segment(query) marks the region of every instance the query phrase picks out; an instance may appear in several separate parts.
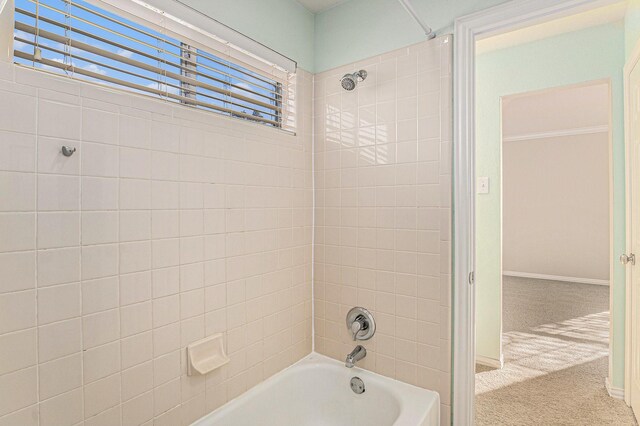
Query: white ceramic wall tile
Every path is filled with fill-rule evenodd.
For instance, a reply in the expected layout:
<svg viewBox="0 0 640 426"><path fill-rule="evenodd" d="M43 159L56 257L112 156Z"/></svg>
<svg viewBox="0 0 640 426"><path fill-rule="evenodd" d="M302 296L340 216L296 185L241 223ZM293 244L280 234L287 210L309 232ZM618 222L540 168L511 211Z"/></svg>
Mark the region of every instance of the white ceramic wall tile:
<svg viewBox="0 0 640 426"><path fill-rule="evenodd" d="M48 362L42 363L39 366L38 379L39 377L39 396L41 401L82 386L82 361L80 352L72 355Z"/></svg>
<svg viewBox="0 0 640 426"><path fill-rule="evenodd" d="M82 176L89 176L114 177L119 177L119 151L118 147L104 144L92 143L83 142L81 147L82 169Z"/></svg>
<svg viewBox="0 0 640 426"><path fill-rule="evenodd" d="M117 244L107 244L101 245L83 247L81 253L82 253L81 262L82 280L89 280L117 275L118 271L118 257L119 248Z"/></svg>
<svg viewBox="0 0 640 426"><path fill-rule="evenodd" d="M174 266L179 265L180 249L180 243L179 239L164 239L162 240L156 240L152 242L152 251L153 255L152 262L152 266L154 269Z"/></svg>
<svg viewBox="0 0 640 426"><path fill-rule="evenodd" d="M41 325L72 318L80 316L81 310L81 296L79 283L74 283L42 288L38 289L37 296L38 324Z"/></svg>
<svg viewBox="0 0 640 426"><path fill-rule="evenodd" d="M120 341L115 341L110 343L83 351L83 383L87 384L106 377L118 372L121 364L120 359Z"/></svg>
<svg viewBox="0 0 640 426"><path fill-rule="evenodd" d="M151 128L151 136L150 134L151 148L155 151L163 151L177 153L179 152L180 138L180 126L170 123L158 121L154 121L150 124Z"/></svg>
<svg viewBox="0 0 640 426"><path fill-rule="evenodd" d="M41 363L75 353L80 351L82 347L82 334L81 321L79 318L59 322L38 327L38 359Z"/></svg>
<svg viewBox="0 0 640 426"><path fill-rule="evenodd" d="M151 208L151 181L138 179L120 179L120 191L119 208L122 210L143 210Z"/></svg>
<svg viewBox="0 0 640 426"><path fill-rule="evenodd" d="M152 175L152 179L177 181L180 177L180 156L177 154L159 151L152 151L151 165Z"/></svg>
<svg viewBox="0 0 640 426"><path fill-rule="evenodd" d="M36 133L36 122L37 114L36 105L37 101L35 96L4 91L0 91L0 95L3 100L0 110L0 129L24 133Z"/></svg>
<svg viewBox="0 0 640 426"><path fill-rule="evenodd" d="M154 376L153 380L156 385L165 383L180 376L181 372L180 365L180 351L175 351L168 354L154 358Z"/></svg>
<svg viewBox="0 0 640 426"><path fill-rule="evenodd" d="M4 395L0 400L0 416L7 414L18 409L24 408L37 402L37 370L36 366L0 376L0 394Z"/></svg>
<svg viewBox="0 0 640 426"><path fill-rule="evenodd" d="M3 201L0 207L0 211L10 212L31 211L35 211L35 174L30 173L0 172L0 197Z"/></svg>
<svg viewBox="0 0 640 426"><path fill-rule="evenodd" d="M300 100L301 122L296 136L215 115L11 66L10 80L3 85L0 113L0 136L7 146L0 162L0 196L4 201L0 213L0 262L0 394L11 387L11 397L0 400L0 424L51 425L187 424L311 351L311 233L312 229L311 98ZM206 379L187 377L183 355L186 344L215 332L225 333L233 363L221 370L207 392ZM312 77L301 71L304 93L312 93ZM71 158L61 154L63 144L78 150ZM270 295L263 298L262 282ZM251 332L244 324L252 320Z"/></svg>
<svg viewBox="0 0 640 426"><path fill-rule="evenodd" d="M37 182L38 188L37 201L38 211L75 211L79 210L80 204L80 179L74 176L58 175L39 175Z"/></svg>
<svg viewBox="0 0 640 426"><path fill-rule="evenodd" d="M128 178L149 179L151 176L151 152L147 150L121 147L119 155L120 171L120 177Z"/></svg>
<svg viewBox="0 0 640 426"><path fill-rule="evenodd" d="M88 426L108 426L112 425L119 426L123 423L122 422L121 406L115 406L104 411L90 418L85 420L84 424Z"/></svg>
<svg viewBox="0 0 640 426"><path fill-rule="evenodd" d="M153 210L151 218L152 233L151 235L153 239L170 238L175 238L180 236L180 212L177 210Z"/></svg>
<svg viewBox="0 0 640 426"><path fill-rule="evenodd" d="M4 416L0 417L0 425L5 426L12 426L18 424L24 426L37 426L39 421L39 406L35 404L24 409L18 410Z"/></svg>
<svg viewBox="0 0 640 426"><path fill-rule="evenodd" d="M35 290L28 290L19 292L7 293L0 295L0 334L24 329L35 326L36 315L35 304Z"/></svg>
<svg viewBox="0 0 640 426"><path fill-rule="evenodd" d="M154 400L154 413L156 416L161 414L180 404L180 379L175 379L154 388L153 394Z"/></svg>
<svg viewBox="0 0 640 426"><path fill-rule="evenodd" d="M146 301L148 302L139 303L122 307L120 310L121 325L120 330L120 334L122 337L126 337L153 329L152 328L152 306L151 301Z"/></svg>
<svg viewBox="0 0 640 426"><path fill-rule="evenodd" d="M118 144L118 115L112 112L97 109L83 108L82 113L82 138L84 141L99 142L109 144Z"/></svg>
<svg viewBox="0 0 640 426"><path fill-rule="evenodd" d="M84 386L84 413L85 419L89 418L119 404L120 398L121 379L120 374L115 374L111 376L97 381Z"/></svg>
<svg viewBox="0 0 640 426"><path fill-rule="evenodd" d="M38 213L37 224L37 244L39 249L44 249L70 247L79 245L80 241L80 214L77 212L44 212Z"/></svg>
<svg viewBox="0 0 640 426"><path fill-rule="evenodd" d="M0 213L0 233L3 237L0 241L0 253L5 252L10 252L34 249L36 245L35 230L36 217L35 213Z"/></svg>
<svg viewBox="0 0 640 426"><path fill-rule="evenodd" d="M126 369L150 360L153 358L153 332L144 332L121 340L121 348L122 352L121 357L121 365L122 369Z"/></svg>
<svg viewBox="0 0 640 426"><path fill-rule="evenodd" d="M440 67L440 58L451 55L451 44L446 36L370 59L369 77L352 92L343 92L334 72L316 76L314 93L316 218L315 239L315 312L316 350L341 361L354 346L344 325L345 314L352 306L359 305L372 310L378 326L375 338L361 343L369 350L362 366L390 377L440 392L443 412L449 412L450 361L440 361L440 353L450 350L448 309L450 294L450 227L444 219L450 217L450 185L442 184L450 181L450 121L449 79L450 70Z"/></svg>
<svg viewBox="0 0 640 426"><path fill-rule="evenodd" d="M79 106L44 100L40 100L38 104L38 134L42 136L56 137L65 139L80 140L81 126L81 109Z"/></svg>
<svg viewBox="0 0 640 426"><path fill-rule="evenodd" d="M87 349L95 347L118 340L120 336L120 314L118 309L114 309L82 317L83 348Z"/></svg>
<svg viewBox="0 0 640 426"><path fill-rule="evenodd" d="M83 398L81 389L77 389L47 400L40 403L40 425L53 426L65 424L72 425L82 421L83 402Z"/></svg>
<svg viewBox="0 0 640 426"><path fill-rule="evenodd" d="M141 271L148 270L151 268L151 241L143 241L141 242L121 243L119 248L120 252L120 262L119 269L120 273L124 274Z"/></svg>
<svg viewBox="0 0 640 426"><path fill-rule="evenodd" d="M120 277L120 305L123 306L150 300L152 292L152 276L151 271L143 271L145 272L140 272L122 275Z"/></svg>
<svg viewBox="0 0 640 426"><path fill-rule="evenodd" d="M5 334L0 337L0 375L19 370L37 364L36 329L32 328L26 330Z"/></svg>
<svg viewBox="0 0 640 426"><path fill-rule="evenodd" d="M68 103L73 104L78 104L77 96L79 92L78 88L76 87L67 80L54 78L51 74L45 74L32 70L25 70L25 72L16 73L14 77L16 82L24 87L33 90L37 90L39 98Z"/></svg>
<svg viewBox="0 0 640 426"><path fill-rule="evenodd" d="M119 240L119 220L118 212L114 211L86 211L81 213L81 233L82 245L90 245L114 243Z"/></svg>
<svg viewBox="0 0 640 426"><path fill-rule="evenodd" d="M81 205L83 210L114 210L118 209L119 199L119 179L105 178L83 177L81 183L82 190Z"/></svg>
<svg viewBox="0 0 640 426"><path fill-rule="evenodd" d="M152 201L152 209L179 209L180 205L180 182L156 181L155 179L152 183L151 195Z"/></svg>
<svg viewBox="0 0 640 426"><path fill-rule="evenodd" d="M153 394L151 391L123 403L122 408L122 420L124 425L137 425L150 424L153 417Z"/></svg>
<svg viewBox="0 0 640 426"><path fill-rule="evenodd" d="M139 364L122 372L122 399L125 401L129 400L153 389L153 364L150 360L146 362Z"/></svg>
<svg viewBox="0 0 640 426"><path fill-rule="evenodd" d="M153 327L156 328L179 321L180 317L180 300L179 295L175 295L153 299Z"/></svg>
<svg viewBox="0 0 640 426"><path fill-rule="evenodd" d="M33 250L28 252L13 252L0 254L0 293L30 289L35 287L36 276L35 275L36 267L35 258L36 256Z"/></svg>
<svg viewBox="0 0 640 426"><path fill-rule="evenodd" d="M35 172L36 149L36 136L28 134L9 132L0 130L0 138L2 139L5 152L0 158L0 170L8 171Z"/></svg>
<svg viewBox="0 0 640 426"><path fill-rule="evenodd" d="M125 146L143 148L148 148L150 143L150 123L148 120L123 114L120 116L119 131L119 140L121 146Z"/></svg>
<svg viewBox="0 0 640 426"><path fill-rule="evenodd" d="M82 282L82 303L83 315L86 315L118 307L119 303L119 281L117 276L93 280L86 280Z"/></svg>

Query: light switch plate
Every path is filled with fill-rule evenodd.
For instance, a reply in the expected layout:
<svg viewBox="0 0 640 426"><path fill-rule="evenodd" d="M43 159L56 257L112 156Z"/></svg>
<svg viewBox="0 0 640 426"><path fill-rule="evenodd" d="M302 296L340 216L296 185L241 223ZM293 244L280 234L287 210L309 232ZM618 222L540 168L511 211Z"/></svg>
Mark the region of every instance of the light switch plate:
<svg viewBox="0 0 640 426"><path fill-rule="evenodd" d="M477 180L477 193L480 194L488 194L489 192L489 178L487 177L478 177Z"/></svg>

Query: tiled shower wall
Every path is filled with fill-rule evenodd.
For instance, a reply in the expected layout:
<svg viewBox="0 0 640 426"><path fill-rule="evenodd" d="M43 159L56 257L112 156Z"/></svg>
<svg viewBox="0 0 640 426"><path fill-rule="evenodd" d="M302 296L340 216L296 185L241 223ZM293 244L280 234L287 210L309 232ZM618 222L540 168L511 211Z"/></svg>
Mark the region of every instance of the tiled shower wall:
<svg viewBox="0 0 640 426"><path fill-rule="evenodd" d="M316 217L314 290L316 350L342 361L357 343L352 341L345 325L346 312L353 306L362 306L372 311L377 324L377 332L371 340L362 342L368 352L361 365L378 373L440 392L442 424L450 424L450 279L451 155L452 43L448 35L367 60L316 75L314 92ZM340 76L364 68L369 76L350 93L340 87Z"/></svg>
<svg viewBox="0 0 640 426"><path fill-rule="evenodd" d="M311 239L312 231L311 118L312 75L298 72L298 134L294 135L192 109L4 64L0 66L0 387L0 425L186 425L311 351ZM223 331L231 362L208 376L187 377L185 348L190 342ZM78 148L69 159L59 153L62 144Z"/></svg>

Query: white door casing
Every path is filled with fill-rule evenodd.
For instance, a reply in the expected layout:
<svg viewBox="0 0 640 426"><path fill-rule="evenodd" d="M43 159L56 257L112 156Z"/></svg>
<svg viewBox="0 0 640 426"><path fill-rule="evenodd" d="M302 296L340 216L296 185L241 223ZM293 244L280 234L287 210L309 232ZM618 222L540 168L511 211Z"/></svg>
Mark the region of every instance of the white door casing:
<svg viewBox="0 0 640 426"><path fill-rule="evenodd" d="M625 118L626 191L626 252L625 256L630 256L634 253L640 254L640 42L636 47L624 68ZM625 332L626 336L625 385L625 400L632 408L636 415L640 414L640 326L640 274L637 270L636 262L627 260L626 265L626 293L627 297L626 324Z"/></svg>

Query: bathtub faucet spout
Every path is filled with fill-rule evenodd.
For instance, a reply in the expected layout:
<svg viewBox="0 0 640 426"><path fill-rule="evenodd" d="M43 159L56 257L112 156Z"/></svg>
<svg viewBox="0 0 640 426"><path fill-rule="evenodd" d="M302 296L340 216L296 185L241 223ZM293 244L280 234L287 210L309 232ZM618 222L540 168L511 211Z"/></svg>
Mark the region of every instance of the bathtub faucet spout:
<svg viewBox="0 0 640 426"><path fill-rule="evenodd" d="M351 353L347 355L345 362L345 366L349 368L352 368L355 364L358 361L366 357L366 349L361 345L357 345Z"/></svg>

